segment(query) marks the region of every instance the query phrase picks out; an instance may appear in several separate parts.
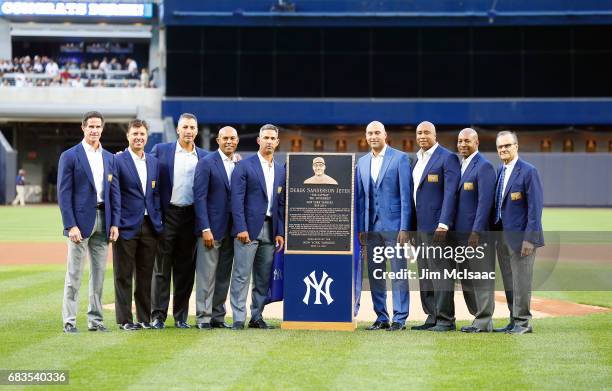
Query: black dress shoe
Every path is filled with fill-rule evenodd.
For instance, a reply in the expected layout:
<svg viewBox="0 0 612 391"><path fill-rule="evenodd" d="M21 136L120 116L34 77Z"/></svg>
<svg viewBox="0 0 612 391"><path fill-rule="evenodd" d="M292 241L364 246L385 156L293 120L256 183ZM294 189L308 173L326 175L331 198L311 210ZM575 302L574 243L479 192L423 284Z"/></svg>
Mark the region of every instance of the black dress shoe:
<svg viewBox="0 0 612 391"><path fill-rule="evenodd" d="M175 321L175 328L184 329L188 329L192 327L184 321Z"/></svg>
<svg viewBox="0 0 612 391"><path fill-rule="evenodd" d="M482 331L482 330L474 326L465 326L461 327L461 332L470 333L478 333Z"/></svg>
<svg viewBox="0 0 612 391"><path fill-rule="evenodd" d="M100 323L100 324L89 326L88 329L90 331L106 332L108 331L106 327L104 325Z"/></svg>
<svg viewBox="0 0 612 391"><path fill-rule="evenodd" d="M213 328L211 324L212 323L200 323L196 324L196 326L197 329L206 330L212 330Z"/></svg>
<svg viewBox="0 0 612 391"><path fill-rule="evenodd" d="M276 327L267 324L261 317L260 319L256 320L255 321L251 320L248 325L249 328L268 329L273 329Z"/></svg>
<svg viewBox="0 0 612 391"><path fill-rule="evenodd" d="M530 326L526 326L515 325L512 329L507 331L506 333L508 334L519 335L530 333L532 333L532 327Z"/></svg>
<svg viewBox="0 0 612 391"><path fill-rule="evenodd" d="M416 326L412 326L411 329L412 330L427 330L434 327L436 325L433 323L424 323L424 324Z"/></svg>
<svg viewBox="0 0 612 391"><path fill-rule="evenodd" d="M244 328L244 322L241 322L237 321L239 322L234 322L231 327L232 330L243 330Z"/></svg>
<svg viewBox="0 0 612 391"><path fill-rule="evenodd" d="M63 332L66 333L77 333L78 331L76 327L71 324L67 323L66 323L63 328Z"/></svg>
<svg viewBox="0 0 612 391"><path fill-rule="evenodd" d="M226 323L222 321L221 322L212 320L211 323L210 323L213 328L220 328L231 329L232 326L231 326Z"/></svg>
<svg viewBox="0 0 612 391"><path fill-rule="evenodd" d="M370 331L374 330L389 329L390 327L389 323L387 322L376 321L370 326L365 328L367 329L364 329Z"/></svg>
<svg viewBox="0 0 612 391"><path fill-rule="evenodd" d="M163 320L159 319L155 319L153 323L151 325L153 329L163 329L165 328L165 324Z"/></svg>
<svg viewBox="0 0 612 391"><path fill-rule="evenodd" d="M435 326L428 329L427 330L427 331L438 332L444 332L455 331L456 329L455 323L451 325L435 325Z"/></svg>
<svg viewBox="0 0 612 391"><path fill-rule="evenodd" d="M494 327L493 332L504 333L513 329L514 327L514 325L513 324L509 324L504 327L500 328L495 328Z"/></svg>
<svg viewBox="0 0 612 391"><path fill-rule="evenodd" d="M395 331L404 330L406 329L405 325L398 322L393 322L389 328L385 331Z"/></svg>
<svg viewBox="0 0 612 391"><path fill-rule="evenodd" d="M151 329L153 328L151 323L147 322L141 322L134 324L141 329Z"/></svg>

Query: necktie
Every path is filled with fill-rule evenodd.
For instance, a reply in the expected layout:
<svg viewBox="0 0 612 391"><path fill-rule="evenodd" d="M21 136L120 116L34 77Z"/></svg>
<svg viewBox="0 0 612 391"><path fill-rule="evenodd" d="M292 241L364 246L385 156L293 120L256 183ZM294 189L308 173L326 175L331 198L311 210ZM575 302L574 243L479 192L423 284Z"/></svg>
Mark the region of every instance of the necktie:
<svg viewBox="0 0 612 391"><path fill-rule="evenodd" d="M497 185L496 192L496 216L495 223L498 223L501 219L501 208L503 197L503 188L505 175L505 171L506 167L504 166L503 166L501 171Z"/></svg>

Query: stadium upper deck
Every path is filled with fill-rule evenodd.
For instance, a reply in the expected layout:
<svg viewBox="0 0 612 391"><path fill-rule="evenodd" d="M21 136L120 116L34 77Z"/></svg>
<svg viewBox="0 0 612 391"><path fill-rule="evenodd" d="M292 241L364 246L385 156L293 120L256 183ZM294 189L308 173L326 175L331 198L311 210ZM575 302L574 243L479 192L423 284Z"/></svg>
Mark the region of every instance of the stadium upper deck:
<svg viewBox="0 0 612 391"><path fill-rule="evenodd" d="M545 1L509 0L435 1L287 1L255 0L249 1L169 0L162 2L160 16L167 29L167 91L162 113L176 117L182 111L193 111L211 123L263 123L273 114L277 121L289 124L358 124L374 117L391 124L412 124L426 118L441 124L510 125L603 125L612 123L611 77L612 60L612 1Z"/></svg>

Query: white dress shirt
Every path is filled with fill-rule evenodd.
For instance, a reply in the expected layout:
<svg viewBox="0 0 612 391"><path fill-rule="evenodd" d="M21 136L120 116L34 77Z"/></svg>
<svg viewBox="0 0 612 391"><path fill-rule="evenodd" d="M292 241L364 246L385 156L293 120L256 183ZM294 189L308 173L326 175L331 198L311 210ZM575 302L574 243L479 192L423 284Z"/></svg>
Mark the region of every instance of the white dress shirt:
<svg viewBox="0 0 612 391"><path fill-rule="evenodd" d="M386 143L385 145L381 151L376 157L372 151L371 154L371 177L374 183L376 183L382 166L384 157L387 147Z"/></svg>
<svg viewBox="0 0 612 391"><path fill-rule="evenodd" d="M189 152L181 147L179 142L177 140L174 160L173 183L172 193L170 203L177 206L188 206L193 204L193 185L195 169L198 161L198 157L195 145L193 151Z"/></svg>
<svg viewBox="0 0 612 391"><path fill-rule="evenodd" d="M461 175L462 177L466 169L467 168L474 157L478 152L478 150L476 150L476 151L463 160L461 166Z"/></svg>
<svg viewBox="0 0 612 391"><path fill-rule="evenodd" d="M134 162L141 184L144 196L146 196L146 187L147 175L146 158L146 154L143 152L142 158L137 155L129 148L128 149L130 154ZM148 214L145 205L145 215Z"/></svg>
<svg viewBox="0 0 612 391"><path fill-rule="evenodd" d="M94 184L97 196L97 203L104 203L104 167L102 153L102 148L101 143L96 150L84 140L82 142L93 176Z"/></svg>
<svg viewBox="0 0 612 391"><path fill-rule="evenodd" d="M273 198L274 174L275 176L274 169L274 161L270 162L264 159L262 155L258 152L257 154L259 158L260 162L264 175L266 187L266 191L268 199L268 206L266 216L272 216L272 202Z"/></svg>
<svg viewBox="0 0 612 391"><path fill-rule="evenodd" d="M218 148L218 152L221 158L225 168L226 174L231 185L231 176L234 169L235 168L236 158L235 153L234 156L233 154L231 159L226 155L219 149Z"/></svg>
<svg viewBox="0 0 612 391"><path fill-rule="evenodd" d="M219 148L218 152L222 160L228 180L231 187L231 176L233 171L235 167L235 163L237 162L235 154L234 155L233 154L231 159L224 154ZM206 228L201 231L204 232L211 231L211 229L210 228Z"/></svg>
<svg viewBox="0 0 612 391"><path fill-rule="evenodd" d="M416 206L416 195L418 186L420 182L426 166L431 157L437 148L439 144L437 143L426 151L420 149L417 153L417 161L413 169L413 174L412 172L413 180L413 198Z"/></svg>
<svg viewBox="0 0 612 391"><path fill-rule="evenodd" d="M505 194L507 185L510 177L518 159L518 155L509 163L504 165L505 169L504 177L504 181L502 191L502 198L504 194Z"/></svg>
<svg viewBox="0 0 612 391"><path fill-rule="evenodd" d="M417 190L425 169L431 157L437 148L439 144L436 142L431 148L425 151L421 148L417 153L417 162L414 167L413 172L413 197L415 205L417 208L416 202L416 198ZM448 225L439 222L438 227L448 230Z"/></svg>

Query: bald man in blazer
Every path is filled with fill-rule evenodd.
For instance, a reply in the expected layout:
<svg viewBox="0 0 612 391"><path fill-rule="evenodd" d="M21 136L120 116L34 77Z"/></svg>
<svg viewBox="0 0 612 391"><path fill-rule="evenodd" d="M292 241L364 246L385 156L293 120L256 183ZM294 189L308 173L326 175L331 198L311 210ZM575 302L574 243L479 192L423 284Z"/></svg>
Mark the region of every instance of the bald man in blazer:
<svg viewBox="0 0 612 391"><path fill-rule="evenodd" d="M417 153L417 160L413 167L412 175L413 179L413 199L416 211L417 245L424 246L444 245L448 238L447 233L454 223L456 203L456 192L460 177L460 165L456 155L437 143L435 126L430 122L424 121L417 126L416 133L416 141L421 148ZM422 307L428 318L423 325L413 326L413 330L448 331L455 331L454 300L454 281L447 278L434 279L424 278L419 280ZM443 272L454 268L454 260L431 258L427 259L421 256L417 260L420 274L422 278L424 271Z"/></svg>
<svg viewBox="0 0 612 391"><path fill-rule="evenodd" d="M393 317L389 318L386 303L387 291L385 278L380 278L381 272L385 270L386 262L376 263L373 257L374 247L394 247L398 244L408 243L413 211L411 198L412 190L411 169L409 160L406 154L387 145L386 140L387 135L383 124L375 120L366 127L366 139L372 150L358 160L356 180L358 229L362 246L367 244L368 262L368 276L374 309L377 316L375 321L367 330L386 329L390 331L404 330L409 311L409 286L407 278L392 279ZM407 260L393 257L389 261L391 271L398 272L407 268Z"/></svg>

